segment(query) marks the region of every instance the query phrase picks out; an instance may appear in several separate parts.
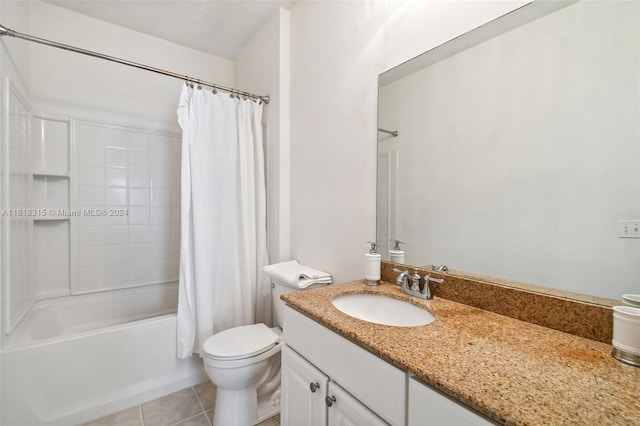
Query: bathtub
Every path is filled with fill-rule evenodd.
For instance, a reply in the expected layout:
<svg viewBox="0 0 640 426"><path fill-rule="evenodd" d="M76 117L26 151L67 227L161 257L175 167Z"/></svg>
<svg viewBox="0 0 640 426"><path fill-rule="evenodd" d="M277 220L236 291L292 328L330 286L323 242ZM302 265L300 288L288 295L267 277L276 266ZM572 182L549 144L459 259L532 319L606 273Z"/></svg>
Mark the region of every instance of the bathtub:
<svg viewBox="0 0 640 426"><path fill-rule="evenodd" d="M69 425L83 422L148 401L198 383L206 379L201 360L197 355L185 361L176 357L176 325L177 283L171 283L134 289L68 297L38 302L5 342L1 357L1 399L0 422L3 426L42 425Z"/></svg>

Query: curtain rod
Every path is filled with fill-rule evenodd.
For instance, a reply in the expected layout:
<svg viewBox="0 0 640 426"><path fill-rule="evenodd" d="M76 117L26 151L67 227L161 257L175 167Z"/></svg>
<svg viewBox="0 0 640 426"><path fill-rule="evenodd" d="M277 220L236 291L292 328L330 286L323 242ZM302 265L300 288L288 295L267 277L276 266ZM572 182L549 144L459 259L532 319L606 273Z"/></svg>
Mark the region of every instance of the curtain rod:
<svg viewBox="0 0 640 426"><path fill-rule="evenodd" d="M394 137L396 137L400 134L399 133L398 131L393 131L381 128L378 128L378 131L381 132L389 134Z"/></svg>
<svg viewBox="0 0 640 426"><path fill-rule="evenodd" d="M0 36L9 36L49 46L54 47L121 64L183 80L192 87L195 82L199 88L204 85L213 88L214 93L219 90L230 93L232 97L237 96L248 97L252 99L261 101L268 105L270 99L269 95L258 95L226 87L191 77L152 67L138 63L88 50L25 34L15 31L0 25Z"/></svg>

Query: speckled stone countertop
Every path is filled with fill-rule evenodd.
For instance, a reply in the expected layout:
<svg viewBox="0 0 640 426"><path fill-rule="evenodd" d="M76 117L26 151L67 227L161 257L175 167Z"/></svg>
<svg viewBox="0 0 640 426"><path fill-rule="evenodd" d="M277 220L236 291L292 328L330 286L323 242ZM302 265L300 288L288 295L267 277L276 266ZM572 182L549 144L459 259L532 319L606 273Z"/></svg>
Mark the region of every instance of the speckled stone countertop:
<svg viewBox="0 0 640 426"><path fill-rule="evenodd" d="M290 306L399 368L411 373L421 380L501 423L520 425L546 425L577 424L592 425L615 424L640 425L640 369L617 361L611 355L610 345L565 333L436 297L429 301L403 294L397 285L383 282L377 287L367 287L360 280L285 295L281 297ZM430 311L437 319L429 325L416 327L399 327L379 325L356 319L337 310L331 303L332 299L340 295L353 293L378 293L409 301Z"/></svg>

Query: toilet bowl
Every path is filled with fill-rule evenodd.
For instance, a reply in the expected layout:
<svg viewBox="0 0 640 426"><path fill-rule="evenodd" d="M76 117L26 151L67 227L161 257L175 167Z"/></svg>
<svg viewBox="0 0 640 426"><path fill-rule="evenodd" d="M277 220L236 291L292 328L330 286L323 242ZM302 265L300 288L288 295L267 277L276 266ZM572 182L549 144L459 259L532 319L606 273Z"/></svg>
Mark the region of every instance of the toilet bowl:
<svg viewBox="0 0 640 426"><path fill-rule="evenodd" d="M301 290L274 280L271 284L274 329L262 323L231 328L215 334L207 339L203 346L203 357L205 370L210 380L217 388L213 422L213 426L226 426L233 425L251 426L276 415L280 412L280 353L283 342L281 338L282 330L282 311L284 304L279 295ZM327 284L317 284L306 288L320 287Z"/></svg>

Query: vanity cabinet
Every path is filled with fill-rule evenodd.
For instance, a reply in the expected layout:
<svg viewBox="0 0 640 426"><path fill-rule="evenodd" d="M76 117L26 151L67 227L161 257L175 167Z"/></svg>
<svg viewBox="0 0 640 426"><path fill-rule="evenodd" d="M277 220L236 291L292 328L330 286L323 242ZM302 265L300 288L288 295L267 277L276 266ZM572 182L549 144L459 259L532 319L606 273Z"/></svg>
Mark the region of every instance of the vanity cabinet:
<svg viewBox="0 0 640 426"><path fill-rule="evenodd" d="M306 316L286 305L284 311L284 337L286 344L282 350L282 388L281 423L285 426L314 425L377 425L440 426L491 425L495 423L464 405L423 383Z"/></svg>
<svg viewBox="0 0 640 426"><path fill-rule="evenodd" d="M493 425L495 423L438 391L422 383L414 378L410 378L408 389L408 425L411 426L476 426Z"/></svg>
<svg viewBox="0 0 640 426"><path fill-rule="evenodd" d="M318 425L371 424L376 425L405 425L406 383L406 373L388 363L286 305L284 312L284 338L286 343L282 355L282 400L281 421L283 425L297 426L301 424ZM320 405L318 401L322 401L324 412Z"/></svg>
<svg viewBox="0 0 640 426"><path fill-rule="evenodd" d="M335 426L352 424L357 425L387 425L382 420L319 370L289 347L285 345L282 351L282 395L281 416L280 420L283 425Z"/></svg>

